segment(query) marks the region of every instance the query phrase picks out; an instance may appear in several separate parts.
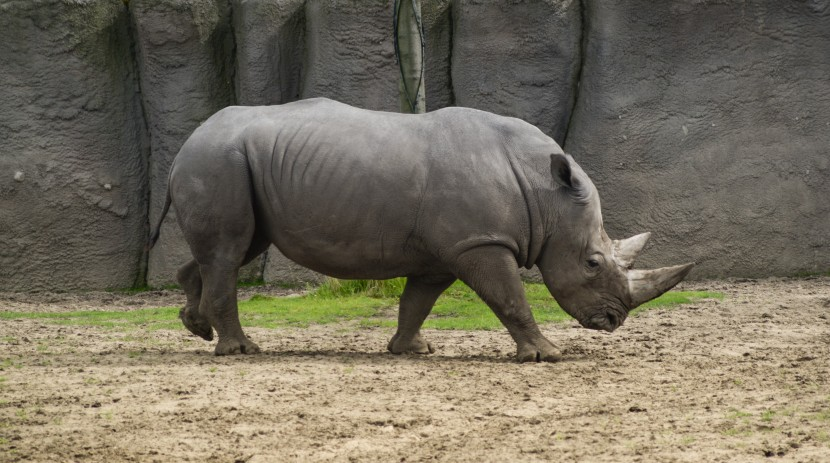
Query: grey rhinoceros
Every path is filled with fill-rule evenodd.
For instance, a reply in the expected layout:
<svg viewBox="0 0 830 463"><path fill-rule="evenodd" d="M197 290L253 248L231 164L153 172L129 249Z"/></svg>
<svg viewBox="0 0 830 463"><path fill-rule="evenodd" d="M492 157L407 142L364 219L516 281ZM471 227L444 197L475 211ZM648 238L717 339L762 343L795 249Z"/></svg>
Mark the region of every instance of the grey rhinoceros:
<svg viewBox="0 0 830 463"><path fill-rule="evenodd" d="M687 275L693 264L653 270L631 270L632 262L648 238L648 233L617 241L609 239L604 230L597 190L583 170L550 138L526 122L473 109L452 107L417 116L364 110L326 99L312 99L276 106L224 108L202 124L185 143L172 164L163 218L172 202L194 259L179 270L177 277L188 299L179 316L192 333L211 341L213 328L218 333L217 355L260 352L258 346L246 337L239 322L236 294L238 269L275 244L288 258L319 273L343 279L385 279L402 276L408 278L400 302L398 327L387 348L394 353L433 353L419 331L438 296L458 278L472 288L495 313L518 345L518 361L556 361L561 352L540 332L526 300L518 268L538 266L546 286L564 310L588 328L612 331L621 325L631 309L667 291ZM151 233L150 246L158 239L159 226Z"/></svg>

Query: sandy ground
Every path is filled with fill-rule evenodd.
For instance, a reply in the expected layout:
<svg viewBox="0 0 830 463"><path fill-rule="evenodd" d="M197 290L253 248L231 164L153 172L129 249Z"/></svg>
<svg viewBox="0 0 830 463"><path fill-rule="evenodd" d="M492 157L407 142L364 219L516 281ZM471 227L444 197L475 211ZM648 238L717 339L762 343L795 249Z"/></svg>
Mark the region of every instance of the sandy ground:
<svg viewBox="0 0 830 463"><path fill-rule="evenodd" d="M256 356L214 357L210 344L179 331L125 331L52 325L42 320L0 321L0 461L191 461L242 462L309 461L555 461L628 462L775 461L830 462L830 278L686 283L685 288L724 292L725 300L706 300L672 310L655 310L630 320L614 334L591 332L571 322L542 328L564 351L567 360L556 364L515 364L515 347L506 332L425 332L438 351L430 356L395 356L384 352L390 329L360 328L355 323L280 330L252 329L248 333L266 352ZM22 311L107 310L182 304L181 293L166 291L127 296L115 294L0 294L0 309Z"/></svg>

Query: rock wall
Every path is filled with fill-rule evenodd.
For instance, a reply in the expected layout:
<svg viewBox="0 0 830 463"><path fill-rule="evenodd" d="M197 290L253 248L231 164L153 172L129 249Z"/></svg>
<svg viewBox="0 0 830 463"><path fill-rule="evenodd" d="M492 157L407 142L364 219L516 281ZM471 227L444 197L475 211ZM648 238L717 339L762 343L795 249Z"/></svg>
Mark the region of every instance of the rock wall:
<svg viewBox="0 0 830 463"><path fill-rule="evenodd" d="M428 110L454 105L471 106L528 120L563 144L593 177L603 198L606 227L614 237L650 230L655 234L642 266L698 260L694 277L783 275L830 269L830 53L830 0L783 2L602 0L422 0L426 39L426 89ZM392 0L0 0L0 253L0 290L112 288L172 283L176 268L190 258L172 213L167 216L157 248L145 254L144 241L163 204L170 161L192 130L217 109L232 104L276 104L322 95L371 109L397 110L397 70L392 47ZM315 280L320 276L291 267L273 247L265 259L251 263L244 277L289 282Z"/></svg>
<svg viewBox="0 0 830 463"><path fill-rule="evenodd" d="M199 124L220 109L234 103L232 75L234 41L230 23L230 8L225 0L209 0L194 2L185 2L178 0L131 0L130 9L134 31L145 119L150 133L149 182L149 222L156 225L166 199L167 179L172 161L182 144ZM151 286L170 283L178 267L190 259L189 250L177 224L175 207L165 217L159 240L149 254L147 281Z"/></svg>
<svg viewBox="0 0 830 463"><path fill-rule="evenodd" d="M641 265L652 265L693 260L699 263L694 273L699 277L786 275L801 272L827 271L830 266L830 51L830 1L780 2L709 2L626 0L586 2L586 40L578 100L565 147L594 179L603 197L604 218L610 233L619 236L650 230L656 232Z"/></svg>
<svg viewBox="0 0 830 463"><path fill-rule="evenodd" d="M300 84L303 66L303 51L305 47L305 0L235 0L232 4L234 34L236 41L236 102L241 105L270 105L294 101L300 98Z"/></svg>
<svg viewBox="0 0 830 463"><path fill-rule="evenodd" d="M146 126L141 111L128 14L121 0L105 1L67 2L56 0L0 2L0 194L0 290L27 290L57 288L121 288L143 283L143 249L147 232L148 155Z"/></svg>
<svg viewBox="0 0 830 463"><path fill-rule="evenodd" d="M453 7L452 86L456 105L476 108L523 119L538 127L561 144L564 138L575 93L580 60L581 27L581 3L574 1L501 1L461 0L455 2Z"/></svg>

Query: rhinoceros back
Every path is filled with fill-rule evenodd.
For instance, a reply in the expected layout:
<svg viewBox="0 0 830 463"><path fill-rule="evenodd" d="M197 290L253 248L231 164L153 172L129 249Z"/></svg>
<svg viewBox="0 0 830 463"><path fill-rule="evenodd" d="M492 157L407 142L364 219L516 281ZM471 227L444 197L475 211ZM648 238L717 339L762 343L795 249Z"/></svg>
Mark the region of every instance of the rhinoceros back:
<svg viewBox="0 0 830 463"><path fill-rule="evenodd" d="M208 120L197 132L226 142L226 149L244 153L250 166L258 229L269 237L286 256L311 269L342 278L385 278L433 271L470 247L494 242L509 247L519 256L529 245L531 227L526 196L516 179L515 162L510 153L517 129L538 138L539 131L519 121L465 108L450 108L423 115L405 115L364 110L324 99L313 99L279 106L227 108Z"/></svg>

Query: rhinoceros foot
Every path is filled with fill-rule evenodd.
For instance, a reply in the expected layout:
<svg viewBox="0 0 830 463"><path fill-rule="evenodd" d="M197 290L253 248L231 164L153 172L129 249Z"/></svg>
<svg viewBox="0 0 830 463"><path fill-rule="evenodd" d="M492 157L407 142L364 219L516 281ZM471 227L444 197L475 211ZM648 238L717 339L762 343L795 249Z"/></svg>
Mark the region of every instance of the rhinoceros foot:
<svg viewBox="0 0 830 463"><path fill-rule="evenodd" d="M215 355L220 356L224 355L245 354L256 354L261 352L260 347L248 339L243 337L242 339L236 338L230 338L220 339L215 348Z"/></svg>
<svg viewBox="0 0 830 463"><path fill-rule="evenodd" d="M539 343L527 343L518 346L517 357L518 361L522 363L529 362L556 362L562 360L563 357L560 350L556 348L553 344L543 338Z"/></svg>
<svg viewBox="0 0 830 463"><path fill-rule="evenodd" d="M213 341L213 330L209 322L201 316L194 316L192 312L185 307L184 307L180 309L179 317L182 321L183 325L192 333L208 341Z"/></svg>
<svg viewBox="0 0 830 463"><path fill-rule="evenodd" d="M390 352L394 354L414 353L419 354L430 354L435 352L434 348L418 334L414 337L407 341L396 333L390 341L387 347Z"/></svg>

